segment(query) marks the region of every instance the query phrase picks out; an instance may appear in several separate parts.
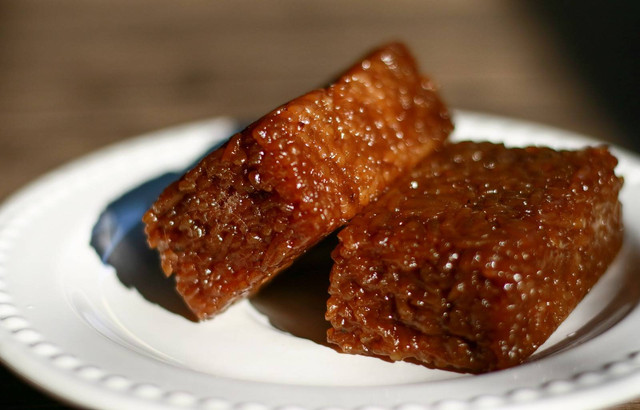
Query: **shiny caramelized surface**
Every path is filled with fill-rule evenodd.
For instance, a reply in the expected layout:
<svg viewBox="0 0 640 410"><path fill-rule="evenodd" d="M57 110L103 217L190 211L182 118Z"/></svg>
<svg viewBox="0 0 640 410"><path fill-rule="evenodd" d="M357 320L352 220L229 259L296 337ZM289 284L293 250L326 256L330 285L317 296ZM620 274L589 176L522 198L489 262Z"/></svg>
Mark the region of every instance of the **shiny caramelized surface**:
<svg viewBox="0 0 640 410"><path fill-rule="evenodd" d="M429 157L348 225L339 235L340 244L333 254L335 265L332 272L327 317L333 327L329 332L329 340L346 352L385 356L398 360L417 360L431 367L476 372L505 368L520 363L548 338L601 276L620 248L622 239L621 208L617 196L623 182L613 174L617 160L604 148L589 148L579 152L556 151L546 148L511 149L488 143L463 142L446 146L437 154Z"/></svg>
<svg viewBox="0 0 640 410"><path fill-rule="evenodd" d="M328 88L313 91L282 106L254 123L204 160L166 190L144 217L149 244L159 250L165 274L176 274L177 288L193 311L200 319L212 316L239 298L254 292L275 274L290 265L296 257L352 217L379 194L395 179L440 145L452 129L447 111L430 82L418 73L414 60L403 45L391 44L374 52L349 70Z"/></svg>

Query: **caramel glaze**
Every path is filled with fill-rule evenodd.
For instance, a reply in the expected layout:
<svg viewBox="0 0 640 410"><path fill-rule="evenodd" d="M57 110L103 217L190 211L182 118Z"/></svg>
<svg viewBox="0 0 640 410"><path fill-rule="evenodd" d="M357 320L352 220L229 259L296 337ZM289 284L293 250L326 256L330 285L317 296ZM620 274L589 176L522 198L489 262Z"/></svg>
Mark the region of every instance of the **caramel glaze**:
<svg viewBox="0 0 640 410"><path fill-rule="evenodd" d="M375 198L395 179L440 145L452 129L448 111L436 93L433 83L418 73L414 59L402 44L391 44L378 49L357 64L327 88L313 91L282 106L258 120L207 157L178 181L167 188L144 217L149 244L160 252L162 267L167 275L175 274L178 291L199 319L209 318L240 298L251 294L305 251L348 220Z"/></svg>
<svg viewBox="0 0 640 410"><path fill-rule="evenodd" d="M345 352L389 357L393 360L413 360L435 368L472 372L484 372L520 364L543 343L575 307L604 272L619 250L623 237L621 211L618 194L623 182L613 173L617 160L604 148L591 148L575 152L539 148L511 149L488 143L463 142L449 145L425 160L377 201L349 223L339 234L340 243L333 254L335 264L332 271L327 316L332 325L327 338Z"/></svg>

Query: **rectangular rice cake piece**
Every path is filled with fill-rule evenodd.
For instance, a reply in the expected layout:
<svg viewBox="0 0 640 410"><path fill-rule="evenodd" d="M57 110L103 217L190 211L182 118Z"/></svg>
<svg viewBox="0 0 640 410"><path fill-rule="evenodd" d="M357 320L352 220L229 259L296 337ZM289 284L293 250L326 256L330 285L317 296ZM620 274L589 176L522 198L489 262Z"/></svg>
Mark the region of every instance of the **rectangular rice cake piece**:
<svg viewBox="0 0 640 410"><path fill-rule="evenodd" d="M376 50L349 70L328 88L313 91L282 106L252 124L166 189L144 217L149 245L159 249L163 271L176 277L178 291L199 319L211 317L242 297L251 294L305 251L348 220L380 193L395 179L440 145L453 128L447 111L431 81L421 76L411 55L402 44L392 44Z"/></svg>
<svg viewBox="0 0 640 410"><path fill-rule="evenodd" d="M331 274L327 318L332 323L327 339L348 353L386 356L394 360L418 361L430 367L460 371L482 372L505 368L521 363L545 341L598 280L619 250L623 238L621 212L618 194L623 181L613 173L617 160L604 148L590 148L580 151L555 151L548 148L509 149L490 143L463 142L449 145L420 164L377 201L356 217L339 234L340 243L333 254L335 264Z"/></svg>

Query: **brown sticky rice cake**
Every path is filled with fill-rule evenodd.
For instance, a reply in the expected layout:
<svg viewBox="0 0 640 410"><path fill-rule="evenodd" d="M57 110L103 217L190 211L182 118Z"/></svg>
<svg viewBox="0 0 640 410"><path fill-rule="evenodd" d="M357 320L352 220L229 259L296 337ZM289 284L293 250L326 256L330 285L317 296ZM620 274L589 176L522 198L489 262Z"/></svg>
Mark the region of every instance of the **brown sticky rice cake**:
<svg viewBox="0 0 640 410"><path fill-rule="evenodd" d="M178 291L199 319L213 316L238 299L252 293L314 244L343 224L377 196L395 179L440 145L452 129L448 113L430 81L419 74L413 58L403 45L391 44L377 50L358 63L327 88L313 91L282 106L258 120L207 157L178 181L168 187L144 217L149 245L159 250L164 273L175 275Z"/></svg>
<svg viewBox="0 0 640 410"><path fill-rule="evenodd" d="M499 144L464 142L447 146L421 163L377 201L356 217L339 234L340 243L333 254L335 264L332 271L327 316L333 327L328 334L329 341L338 345L344 352L388 357L394 360L418 361L430 367L471 372L482 372L514 366L522 362L542 344L575 307L605 271L620 248L623 237L621 211L618 195L623 181L613 174L617 161L605 148L588 148L581 151L556 151L546 148L508 149Z"/></svg>

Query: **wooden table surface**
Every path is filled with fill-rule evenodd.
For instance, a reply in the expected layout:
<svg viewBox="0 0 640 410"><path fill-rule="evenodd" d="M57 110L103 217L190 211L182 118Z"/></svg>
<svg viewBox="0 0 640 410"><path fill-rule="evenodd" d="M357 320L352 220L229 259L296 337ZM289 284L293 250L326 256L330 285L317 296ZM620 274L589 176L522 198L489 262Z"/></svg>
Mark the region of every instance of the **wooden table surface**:
<svg viewBox="0 0 640 410"><path fill-rule="evenodd" d="M402 40L410 46L424 71L435 78L450 106L540 122L593 136L604 141L638 149L588 79L543 11L523 3L503 1L335 1L313 2L285 1L135 1L121 0L83 2L70 0L50 2L3 0L0 4L0 201L26 183L68 161L112 143L161 128L222 115L251 119L310 89L320 86L373 46L391 40ZM32 389L5 370L0 372L0 406L18 408L65 406ZM640 400L616 408L640 409Z"/></svg>

